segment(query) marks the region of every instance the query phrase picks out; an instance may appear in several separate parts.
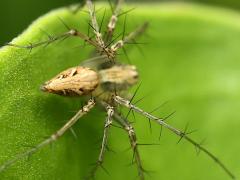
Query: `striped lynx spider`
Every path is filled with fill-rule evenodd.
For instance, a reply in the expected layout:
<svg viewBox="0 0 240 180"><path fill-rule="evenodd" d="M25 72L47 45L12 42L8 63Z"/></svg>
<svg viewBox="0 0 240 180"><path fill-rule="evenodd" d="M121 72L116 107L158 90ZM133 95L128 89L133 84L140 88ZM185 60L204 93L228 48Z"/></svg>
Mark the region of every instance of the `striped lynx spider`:
<svg viewBox="0 0 240 180"><path fill-rule="evenodd" d="M46 45L55 41L64 39L73 36L81 39L85 42L95 47L94 57L85 61L79 66L70 68L60 73L50 80L46 82L41 86L41 90L45 92L57 94L63 96L83 96L90 97L86 104L62 127L42 142L34 147L20 154L0 165L0 172L5 171L8 167L13 165L17 161L34 153L49 144L56 141L82 117L94 108L96 104L102 106L106 111L107 116L105 122L100 152L96 164L89 174L88 178L94 178L98 168L103 166L104 155L107 148L108 134L114 120L120 127L125 130L128 135L130 143L134 156L133 164L134 162L138 171L138 175L139 179L143 180L145 174L138 148L138 143L134 129L130 122L118 111L118 107L122 106L126 108L131 112L136 112L150 120L169 130L176 135L192 144L198 151L202 151L219 165L226 173L230 178L234 179L234 176L218 158L198 143L189 137L189 133L177 129L165 122L163 118L156 117L150 113L145 111L138 107L132 101L137 91L134 94L130 99L125 92L138 82L138 75L137 68L133 65L123 64L117 61L117 56L118 50L124 48L125 44L134 42L137 37L144 33L149 24L146 22L127 35L123 31L121 40L112 39L119 16L127 13L121 10L123 0L118 0L114 8L112 8L112 13L104 35L101 32L101 26L98 25L95 8L91 0L86 0L86 4L91 21L89 25L93 32L95 37L91 37L75 29L71 29L66 26L69 30L61 35L49 38L48 40L25 46L18 45L9 43L8 46L31 49L39 46Z"/></svg>

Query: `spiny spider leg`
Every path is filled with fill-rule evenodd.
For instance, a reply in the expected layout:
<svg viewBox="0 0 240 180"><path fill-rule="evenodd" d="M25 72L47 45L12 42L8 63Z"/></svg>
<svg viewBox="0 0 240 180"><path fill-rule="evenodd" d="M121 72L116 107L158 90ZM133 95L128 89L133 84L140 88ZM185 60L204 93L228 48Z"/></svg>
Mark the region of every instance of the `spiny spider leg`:
<svg viewBox="0 0 240 180"><path fill-rule="evenodd" d="M91 20L92 27L93 27L96 40L99 46L103 49L105 47L104 43L105 44L102 38L101 32L99 30L98 21L97 23L95 8L91 0L87 0L86 2L88 9Z"/></svg>
<svg viewBox="0 0 240 180"><path fill-rule="evenodd" d="M137 37L144 33L148 26L148 22L145 22L145 23L138 27L137 28L137 29L126 36L125 35L124 39L118 41L114 44L111 46L111 50L115 53L117 50L121 48L126 44L132 41Z"/></svg>
<svg viewBox="0 0 240 180"><path fill-rule="evenodd" d="M90 178L94 178L98 169L99 166L103 168L105 170L102 165L104 157L105 152L107 148L107 144L109 132L109 130L112 124L112 117L114 113L114 109L113 107L108 105L107 107L106 105L107 115L105 122L103 135L101 147L100 153L97 161L95 166L94 167L91 171L89 179Z"/></svg>
<svg viewBox="0 0 240 180"><path fill-rule="evenodd" d="M140 155L138 149L138 147L136 135L133 127L125 118L120 115L116 113L114 113L114 120L116 120L124 129L128 134L131 146L131 147L133 151L134 158L137 165L138 170L138 174L141 180L144 180L144 171L141 160Z"/></svg>
<svg viewBox="0 0 240 180"><path fill-rule="evenodd" d="M48 138L36 146L22 153L17 155L17 156L1 165L0 168L0 172L4 171L6 168L12 165L19 160L25 157L27 157L38 151L38 150L51 143L55 141L60 137L70 128L84 115L88 113L95 105L95 101L94 99L90 99L85 106L82 107L67 123L61 128L53 134Z"/></svg>
<svg viewBox="0 0 240 180"><path fill-rule="evenodd" d="M119 13L120 15L122 5L124 1L125 0L117 0L116 7L115 5L115 10L114 10L107 26L106 40L106 42L110 42L112 38L116 25L118 18ZM110 1L109 3L111 3Z"/></svg>
<svg viewBox="0 0 240 180"><path fill-rule="evenodd" d="M6 46L11 46L21 48L30 49L30 50L36 47L42 46L43 45L47 45L56 41L64 39L72 36L81 38L81 39L97 48L99 48L99 47L96 41L93 40L86 35L80 32L75 29L70 29L69 31L54 37L50 36L48 40L46 40L39 42L35 43L31 43L28 45L23 45L23 46L10 43L7 43Z"/></svg>
<svg viewBox="0 0 240 180"><path fill-rule="evenodd" d="M231 171L213 154L210 152L200 144L195 141L188 136L187 133L184 132L175 128L172 126L166 123L163 118L159 118L151 114L132 104L130 101L123 98L119 96L114 96L113 98L115 102L126 107L126 108L131 109L136 112L153 121L157 123L171 131L180 137L186 140L192 144L197 148L202 151L206 154L220 166L232 179L235 179L235 177Z"/></svg>

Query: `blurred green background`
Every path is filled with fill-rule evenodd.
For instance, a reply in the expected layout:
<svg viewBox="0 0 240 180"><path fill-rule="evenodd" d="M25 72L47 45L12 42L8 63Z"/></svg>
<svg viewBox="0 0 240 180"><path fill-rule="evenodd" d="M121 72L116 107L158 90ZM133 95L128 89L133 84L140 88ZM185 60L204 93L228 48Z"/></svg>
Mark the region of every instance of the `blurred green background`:
<svg viewBox="0 0 240 180"><path fill-rule="evenodd" d="M57 7L66 6L71 4L80 2L82 0L50 0L52 1L46 0L37 1L31 0L0 0L0 24L1 22L0 46L9 41L20 33L34 20L41 15L42 15L52 9ZM143 2L147 3L156 2L195 2L208 5L224 7L236 9L238 10L240 7L240 0L155 0L149 1L141 0L135 1L131 0L127 0L127 2Z"/></svg>
<svg viewBox="0 0 240 180"><path fill-rule="evenodd" d="M150 21L150 28L145 36L139 41L147 43L141 46L143 54L139 52L138 48L129 46L127 50L132 61L138 67L143 84L137 98L150 94L138 105L149 111L165 101L170 102L155 114L164 117L176 109L177 113L167 122L184 130L186 123L190 122L190 130L197 129L199 130L191 136L199 141L206 138L206 147L215 154L239 177L240 169L240 145L239 141L240 133L240 85L239 81L240 73L240 55L239 51L240 43L240 18L238 1L203 1L193 4L189 1L183 4L176 2L153 5L148 1L148 5L133 5L138 7L128 17L128 32L136 26L146 20ZM89 49L73 48L80 43L74 40L35 50L30 55L23 50L9 49L1 53L0 58L0 103L5 105L0 107L0 139L0 158L1 162L24 150L27 146L37 144L43 135L48 135L60 126L64 121L72 116L80 104L77 99L73 100L52 95L43 94L38 88L40 84L65 68L75 65L88 56ZM103 119L105 115L96 109L74 127L78 135L77 142L69 132L51 148L46 148L31 158L18 163L4 174L0 176L1 179L78 179L84 177L90 169L89 164L95 161L98 153L99 139L102 134ZM202 153L197 157L193 146L184 141L177 145L178 138L167 131L163 129L163 136L159 146L140 147L144 165L147 170L154 170L146 179L194 180L211 179L224 180L228 178L218 166ZM1 43L11 40L40 15L44 14L53 8L70 4L70 1L1 1ZM98 174L98 179L134 179L137 173L134 166L128 166L132 156L131 151L125 151L129 146L126 134L117 129L113 129L109 145L116 153L107 152L105 166L111 172L109 177L101 169ZM159 125L154 125L151 133L146 119L137 116L136 130L140 143L158 143ZM39 26L50 33L61 33L66 29L52 16ZM80 14L74 18L70 13L64 12L60 16L70 24L86 31L86 25ZM29 41L37 41L41 39L46 39L46 35L39 31L39 27L35 27L18 41L23 44ZM122 54L121 59L126 59Z"/></svg>

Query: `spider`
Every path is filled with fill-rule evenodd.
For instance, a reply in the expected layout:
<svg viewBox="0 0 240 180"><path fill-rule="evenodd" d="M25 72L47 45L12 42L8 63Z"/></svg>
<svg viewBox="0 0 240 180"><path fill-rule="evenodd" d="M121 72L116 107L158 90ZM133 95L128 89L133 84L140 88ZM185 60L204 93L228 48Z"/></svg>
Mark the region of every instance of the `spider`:
<svg viewBox="0 0 240 180"><path fill-rule="evenodd" d="M137 106L132 101L136 94L140 85L130 99L125 93L128 89L138 83L139 80L137 68L133 65L125 64L120 63L117 59L117 54L118 50L124 48L125 44L132 42L139 36L144 33L148 25L148 21L135 29L132 33L126 35L124 30L122 34L122 39L115 42L113 35L119 16L123 15L121 8L123 0L118 0L115 8L107 26L107 33L103 35L97 21L95 8L91 0L86 0L86 3L91 21L89 25L92 29L94 34L93 38L75 29L71 29L63 22L68 29L66 33L54 37L50 36L48 40L24 46L9 43L6 45L21 48L32 49L36 47L49 44L55 41L64 39L71 36L81 38L85 42L95 47L94 57L85 61L79 66L70 68L60 73L50 80L46 82L41 86L41 90L48 93L52 93L64 96L85 96L90 98L86 104L63 126L49 137L34 147L16 156L12 159L6 162L0 166L0 173L8 167L12 165L19 160L34 153L45 146L56 141L68 130L83 116L93 109L97 104L101 106L105 109L107 116L105 121L101 147L97 162L87 178L94 178L99 167L102 167L105 152L107 148L108 134L114 120L123 129L128 133L130 143L134 156L134 160L138 171L139 179L143 180L145 171L142 164L141 157L138 150L138 143L134 129L129 120L118 111L119 105L127 108L129 113L133 111L140 114L150 120L155 122L180 137L180 140L184 139L194 145L199 151L203 151L212 159L234 180L234 176L219 159L200 144L189 137L189 132L179 130L165 122L165 118L160 118L155 116L150 113L143 110Z"/></svg>

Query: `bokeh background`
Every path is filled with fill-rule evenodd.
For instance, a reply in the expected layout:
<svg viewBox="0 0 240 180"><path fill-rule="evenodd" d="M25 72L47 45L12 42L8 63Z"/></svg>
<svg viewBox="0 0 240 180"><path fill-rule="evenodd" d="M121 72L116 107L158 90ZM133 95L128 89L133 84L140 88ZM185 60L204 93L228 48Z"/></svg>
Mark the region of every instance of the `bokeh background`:
<svg viewBox="0 0 240 180"><path fill-rule="evenodd" d="M199 130L190 136L200 141L206 138L205 146L215 154L239 177L240 173L240 145L239 141L240 117L239 111L240 105L240 87L239 83L240 71L240 22L239 1L222 0L188 1L183 1L140 1L148 5L140 6L129 15L128 19L134 19L127 26L128 32L144 20L150 20L150 28L146 34L139 42L144 42L141 52L135 47L128 47L130 58L140 71L142 86L137 98L148 96L138 105L149 111L167 101L169 102L155 113L159 116L166 116L173 111L178 111L167 121L182 130L189 121L189 130ZM0 133L0 158L1 162L23 150L28 146L36 144L43 135L48 135L60 126L67 119L71 117L79 106L78 100L69 99L56 96L43 94L38 88L40 84L62 70L73 65L78 65L80 60L87 58L89 49L72 49L80 42L72 41L64 41L63 43L36 50L29 55L23 50L10 49L14 53L10 56L0 56L1 67L0 72L0 104L4 104L0 108L0 125L3 129ZM21 161L0 177L2 179L80 179L89 172L90 164L97 158L104 116L99 110L95 110L74 127L78 135L77 142L69 132L51 148L46 148L28 161ZM147 179L193 180L212 179L224 180L228 178L217 165L202 153L197 157L194 149L191 145L184 141L177 145L178 138L165 130L160 142L158 140L159 126L153 124L151 133L147 120L138 116L135 126L140 143L159 143L160 146L140 147L145 169L150 170ZM54 8L62 6L66 6L79 1L69 0L34 1L26 0L1 0L0 5L0 44L8 42L22 32L36 18ZM98 175L98 179L134 179L137 173L134 167L128 166L132 156L131 151L125 151L129 146L126 134L119 130L113 129L109 145L116 153L107 152L105 167L111 172L109 177L101 169ZM64 27L52 17L44 23L44 29L51 33L60 33L65 31ZM65 11L62 15L68 23L86 31L86 24ZM39 31L38 26L32 31L25 35L21 43L26 43L29 38L35 40L46 39L46 35ZM124 60L126 57L122 54L120 58ZM153 3L158 3L155 7Z"/></svg>
<svg viewBox="0 0 240 180"><path fill-rule="evenodd" d="M1 26L0 45L2 45L18 35L20 33L34 20L41 15L45 13L54 8L70 5L71 4L80 2L82 0L50 0L52 1L44 0L40 1L26 0L0 0L0 18ZM154 2L194 2L208 5L212 6L216 6L230 8L238 10L240 7L240 2L237 0L174 0L150 0L146 1L142 0L139 0L135 2L145 2L149 3ZM133 0L129 0L126 2L134 2Z"/></svg>

